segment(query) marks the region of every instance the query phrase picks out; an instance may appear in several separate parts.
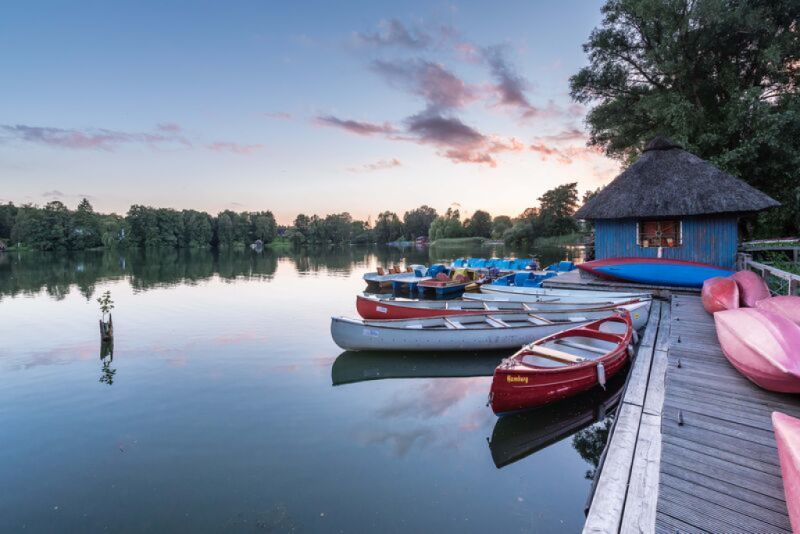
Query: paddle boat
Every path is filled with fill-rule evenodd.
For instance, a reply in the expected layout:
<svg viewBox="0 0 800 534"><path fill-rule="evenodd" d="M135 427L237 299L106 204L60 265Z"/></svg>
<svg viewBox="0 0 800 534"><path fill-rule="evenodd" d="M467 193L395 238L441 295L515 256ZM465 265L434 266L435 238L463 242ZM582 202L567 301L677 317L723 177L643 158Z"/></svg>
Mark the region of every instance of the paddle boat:
<svg viewBox="0 0 800 534"><path fill-rule="evenodd" d="M603 421L606 417L618 404L624 390L625 374L621 372L607 382L606 388L596 388L571 398L535 409L513 414L498 418L489 441L489 447L494 464L498 469L518 461L565 438L573 435L597 422Z"/></svg>
<svg viewBox="0 0 800 534"><path fill-rule="evenodd" d="M800 393L800 327L787 318L772 312L753 308L741 308L714 313L717 335L723 352L732 365L742 374L760 387L772 391L788 393Z"/></svg>
<svg viewBox="0 0 800 534"><path fill-rule="evenodd" d="M740 305L743 307L756 307L758 301L770 297L771 295L767 284L762 277L751 271L747 270L735 272L730 278L738 284L740 299Z"/></svg>
<svg viewBox="0 0 800 534"><path fill-rule="evenodd" d="M356 300L356 308L360 316L365 319L408 319L439 316L456 316L480 313L494 313L499 311L523 313L531 312L588 309L612 309L617 306L632 303L642 299L616 299L604 301L588 301L584 302L564 301L517 302L501 301L496 302L488 301L457 299L447 300L411 300L395 298L379 298L357 295Z"/></svg>
<svg viewBox="0 0 800 534"><path fill-rule="evenodd" d="M708 279L703 283L701 295L702 305L707 312L712 314L716 312L731 309L735 309L739 307L739 289L737 283L731 277L713 277Z"/></svg>
<svg viewBox="0 0 800 534"><path fill-rule="evenodd" d="M651 298L651 294L646 292L618 292L597 290L544 288L509 286L487 284L481 287L481 293L464 295L464 299L483 300L536 301L543 298L571 298L576 297L579 301L595 300L646 298Z"/></svg>
<svg viewBox="0 0 800 534"><path fill-rule="evenodd" d="M444 272L439 273L434 277L417 283L417 291L421 293L435 293L436 296L445 296L463 292L468 289L477 289L479 277L475 273L464 268L455 268L449 275Z"/></svg>
<svg viewBox="0 0 800 534"><path fill-rule="evenodd" d="M331 332L334 342L344 350L450 351L489 350L516 348L532 341L576 326L580 326L613 315L607 310L576 310L569 311L530 313L499 312L492 314L475 314L456 317L440 317L398 320L364 320L342 317L332 317ZM638 329L646 323L649 312L650 301L624 305L617 308L630 312L630 316L637 317L634 323Z"/></svg>
<svg viewBox="0 0 800 534"><path fill-rule="evenodd" d="M800 326L800 297L796 296L776 296L759 300L756 304L756 308L772 312L783 316L789 319L796 324Z"/></svg>
<svg viewBox="0 0 800 534"><path fill-rule="evenodd" d="M800 419L795 418L779 412L772 412L772 420L777 446L786 504L792 529L796 533L800 532Z"/></svg>
<svg viewBox="0 0 800 534"><path fill-rule="evenodd" d="M569 272L576 269L576 266L573 261L563 260L548 266L543 270L550 272L561 273Z"/></svg>
<svg viewBox="0 0 800 534"><path fill-rule="evenodd" d="M395 265L387 269L380 267L377 268L376 272L365 273L363 276L363 280L369 285L376 285L385 288L391 287L393 281L405 279L415 276L414 267L418 268L420 267L424 268L424 266L408 266L405 270L401 270L397 265Z"/></svg>
<svg viewBox="0 0 800 534"><path fill-rule="evenodd" d="M501 363L495 371L488 400L494 412L499 415L537 407L587 391L599 385L604 387L607 380L622 370L633 352L633 327L630 315L626 310L619 313L544 337L525 346Z"/></svg>
<svg viewBox="0 0 800 534"><path fill-rule="evenodd" d="M345 351L334 361L331 371L332 384L335 386L367 381L388 379L477 377L482 376L491 377L497 365L508 352L500 351L462 354L450 352L439 353L434 352L390 353L382 351Z"/></svg>
<svg viewBox="0 0 800 534"><path fill-rule="evenodd" d="M551 271L547 272L541 272L528 271L511 273L493 280L490 285L496 285L508 287L541 287L543 281L553 277L558 276L558 272Z"/></svg>
<svg viewBox="0 0 800 534"><path fill-rule="evenodd" d="M483 258L458 258L451 263L451 268L466 268L474 270L490 269L493 268L502 271L515 271L534 270L538 269L538 262L534 259L496 258L487 259Z"/></svg>
<svg viewBox="0 0 800 534"><path fill-rule="evenodd" d="M730 276L734 272L712 265L688 261L654 258L630 257L628 258L611 258L591 261L577 265L579 269L605 279L661 286L701 288L704 281L709 278Z"/></svg>

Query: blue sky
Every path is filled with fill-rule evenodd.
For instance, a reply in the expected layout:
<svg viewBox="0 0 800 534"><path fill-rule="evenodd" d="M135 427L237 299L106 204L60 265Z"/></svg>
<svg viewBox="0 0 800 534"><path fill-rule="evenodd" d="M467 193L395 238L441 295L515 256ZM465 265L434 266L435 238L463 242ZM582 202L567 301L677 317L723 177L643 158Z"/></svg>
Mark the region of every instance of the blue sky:
<svg viewBox="0 0 800 534"><path fill-rule="evenodd" d="M98 210L124 213L132 203L210 211L271 209L286 224L299 212L320 214L345 211L363 219L387 208L400 213L424 203L441 210L456 202L465 213L484 208L495 214L517 215L547 189L568 181L578 181L581 191L607 182L617 173L619 165L585 146L584 108L569 101L567 78L587 62L580 46L600 20L600 1L575 0L546 2L402 2L27 2L3 5L0 21L0 110L0 200L41 204L55 198L71 206L87 195Z"/></svg>

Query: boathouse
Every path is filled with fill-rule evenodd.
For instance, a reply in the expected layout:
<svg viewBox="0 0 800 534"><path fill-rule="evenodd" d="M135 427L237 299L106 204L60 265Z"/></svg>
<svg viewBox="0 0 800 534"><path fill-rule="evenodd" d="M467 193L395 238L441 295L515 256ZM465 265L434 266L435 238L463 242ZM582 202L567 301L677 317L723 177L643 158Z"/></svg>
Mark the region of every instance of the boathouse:
<svg viewBox="0 0 800 534"><path fill-rule="evenodd" d="M733 269L738 242L738 216L780 205L775 200L744 182L685 150L679 145L664 137L655 137L637 160L576 212L575 218L593 221L595 226L595 259L618 257L657 257L702 262Z"/></svg>

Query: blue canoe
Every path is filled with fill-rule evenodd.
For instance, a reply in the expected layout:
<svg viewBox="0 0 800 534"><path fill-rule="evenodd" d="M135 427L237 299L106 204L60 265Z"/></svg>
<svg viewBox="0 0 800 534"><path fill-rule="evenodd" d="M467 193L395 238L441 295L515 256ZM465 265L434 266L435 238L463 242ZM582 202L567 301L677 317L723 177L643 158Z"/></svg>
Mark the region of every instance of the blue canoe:
<svg viewBox="0 0 800 534"><path fill-rule="evenodd" d="M610 258L583 263L579 265L580 269L606 279L625 281L653 285L700 288L706 279L719 276L724 277L730 275L734 272L712 265L688 261L652 258Z"/></svg>

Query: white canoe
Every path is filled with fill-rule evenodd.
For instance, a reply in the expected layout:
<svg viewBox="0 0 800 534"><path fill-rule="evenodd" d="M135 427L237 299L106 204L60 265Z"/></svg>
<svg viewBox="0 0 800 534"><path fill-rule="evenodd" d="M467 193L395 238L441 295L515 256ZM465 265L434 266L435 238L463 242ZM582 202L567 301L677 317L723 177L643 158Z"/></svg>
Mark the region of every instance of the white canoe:
<svg viewBox="0 0 800 534"><path fill-rule="evenodd" d="M546 336L609 316L609 310L576 310L572 311L528 313L499 312L490 314L393 320L362 320L343 317L332 317L331 332L334 342L343 349L350 350L460 351L516 348ZM650 300L619 307L629 311L635 329L643 327L649 318Z"/></svg>
<svg viewBox="0 0 800 534"><path fill-rule="evenodd" d="M464 297L476 300L505 300L518 302L537 301L537 299L551 298L572 299L577 302L583 302L597 300L610 300L619 299L623 300L646 299L653 297L651 293L614 292L594 290L561 289L508 286L486 284L481 287L481 294L474 294Z"/></svg>
<svg viewBox="0 0 800 534"><path fill-rule="evenodd" d="M405 272L393 274L378 275L376 271L369 273L365 273L363 276L364 281L375 284L388 283L395 281L417 278L414 273Z"/></svg>

